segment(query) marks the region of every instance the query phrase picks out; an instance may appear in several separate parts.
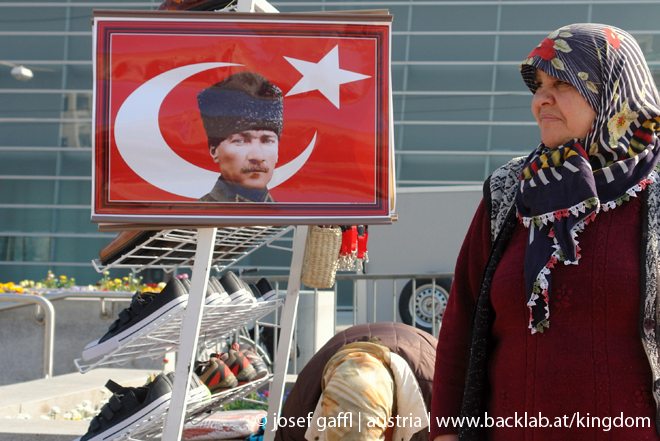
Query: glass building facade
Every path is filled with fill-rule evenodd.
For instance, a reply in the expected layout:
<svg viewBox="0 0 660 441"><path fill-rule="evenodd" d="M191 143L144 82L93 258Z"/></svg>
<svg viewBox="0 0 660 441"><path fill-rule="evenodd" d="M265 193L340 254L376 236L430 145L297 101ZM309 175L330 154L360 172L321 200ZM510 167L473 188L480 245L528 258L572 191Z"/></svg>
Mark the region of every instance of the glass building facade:
<svg viewBox="0 0 660 441"><path fill-rule="evenodd" d="M639 41L657 83L660 79L660 1L563 0L503 1L270 1L281 12L387 9L394 16L392 54L396 174L398 186L443 186L481 183L494 169L512 157L527 154L538 142L540 136L530 109L531 95L521 80L517 66L543 38L562 25L577 22L603 23L626 29ZM116 234L99 232L89 220L91 195L91 161L92 53L91 20L93 9L154 10L161 1L24 0L4 1L0 1L0 216L0 282L43 279L48 269L77 278L79 284L94 283L99 277L89 263ZM16 66L25 66L34 73L27 82L13 76Z"/></svg>

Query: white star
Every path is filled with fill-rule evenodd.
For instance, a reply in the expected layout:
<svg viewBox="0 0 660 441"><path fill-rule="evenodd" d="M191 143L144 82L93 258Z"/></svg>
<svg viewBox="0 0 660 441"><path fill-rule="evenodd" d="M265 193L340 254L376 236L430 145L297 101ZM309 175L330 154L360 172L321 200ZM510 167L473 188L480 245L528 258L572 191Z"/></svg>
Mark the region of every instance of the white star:
<svg viewBox="0 0 660 441"><path fill-rule="evenodd" d="M345 70L339 68L338 46L337 45L317 63L287 57L283 57L300 72L303 76L285 96L289 96L299 94L310 91L317 90L322 94L333 104L338 108L340 107L340 85L368 78L371 76Z"/></svg>

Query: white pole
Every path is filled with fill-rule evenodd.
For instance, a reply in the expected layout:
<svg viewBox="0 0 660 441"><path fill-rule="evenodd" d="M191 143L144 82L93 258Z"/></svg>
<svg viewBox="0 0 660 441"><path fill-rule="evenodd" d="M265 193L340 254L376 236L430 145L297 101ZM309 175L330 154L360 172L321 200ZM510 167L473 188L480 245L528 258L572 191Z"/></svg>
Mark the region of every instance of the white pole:
<svg viewBox="0 0 660 441"><path fill-rule="evenodd" d="M301 282L303 260L308 230L308 226L296 226L293 243L293 252L286 296L281 319L281 329L277 353L275 359L275 366L273 378L269 392L268 403L267 423L264 436L264 441L273 441L275 436L275 423L280 414L286 379L294 325L296 318Z"/></svg>
<svg viewBox="0 0 660 441"><path fill-rule="evenodd" d="M186 412L187 397L195 354L200 327L207 287L207 281L209 277L217 228L200 228L197 234L197 245L188 302L183 319L180 340L180 347L176 364L174 385L168 413L165 420L162 441L180 441Z"/></svg>

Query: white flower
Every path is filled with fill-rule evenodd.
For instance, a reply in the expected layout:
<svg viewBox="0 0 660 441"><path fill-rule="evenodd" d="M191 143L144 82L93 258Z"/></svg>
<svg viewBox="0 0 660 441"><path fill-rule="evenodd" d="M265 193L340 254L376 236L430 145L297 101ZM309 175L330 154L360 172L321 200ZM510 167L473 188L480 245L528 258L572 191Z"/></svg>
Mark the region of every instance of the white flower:
<svg viewBox="0 0 660 441"><path fill-rule="evenodd" d="M612 117L608 123L608 128L610 136L609 145L614 148L618 145L618 141L627 131L631 123L637 119L639 113L629 110L627 98L623 103L621 111Z"/></svg>

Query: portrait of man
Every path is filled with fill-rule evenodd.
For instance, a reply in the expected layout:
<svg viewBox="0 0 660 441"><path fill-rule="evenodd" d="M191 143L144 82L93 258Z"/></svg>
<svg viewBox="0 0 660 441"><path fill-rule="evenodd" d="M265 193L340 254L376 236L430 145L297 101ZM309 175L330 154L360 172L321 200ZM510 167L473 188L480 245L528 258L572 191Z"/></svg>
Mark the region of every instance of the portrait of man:
<svg viewBox="0 0 660 441"><path fill-rule="evenodd" d="M221 175L210 192L198 200L204 202L275 202L268 190L267 186L273 175L278 158L279 141L282 133L283 119L283 96L281 90L262 76L253 72L245 71L230 75L222 81L201 91L197 98L199 109L208 140L209 152L214 162L218 164Z"/></svg>

